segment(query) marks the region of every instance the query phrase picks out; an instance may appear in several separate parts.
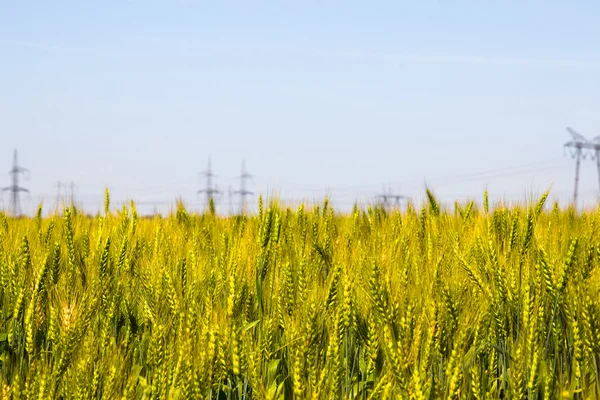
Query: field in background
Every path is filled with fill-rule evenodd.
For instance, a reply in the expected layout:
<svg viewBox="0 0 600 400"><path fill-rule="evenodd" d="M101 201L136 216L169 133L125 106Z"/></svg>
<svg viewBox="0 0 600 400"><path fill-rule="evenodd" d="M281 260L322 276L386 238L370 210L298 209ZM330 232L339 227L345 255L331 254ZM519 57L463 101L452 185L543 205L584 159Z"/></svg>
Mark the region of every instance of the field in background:
<svg viewBox="0 0 600 400"><path fill-rule="evenodd" d="M471 202L446 212L429 192L429 206L395 213L375 208L339 215L326 203L312 209L285 209L274 203L259 207L258 216L221 217L215 214L191 215L183 208L165 218L139 219L133 206L111 213L107 194L106 212L92 219L72 210L47 218L13 219L0 214L0 397L87 399L195 398L314 399L361 398L598 398L600 391L599 213L544 208L546 194L534 205L512 208L478 209Z"/></svg>

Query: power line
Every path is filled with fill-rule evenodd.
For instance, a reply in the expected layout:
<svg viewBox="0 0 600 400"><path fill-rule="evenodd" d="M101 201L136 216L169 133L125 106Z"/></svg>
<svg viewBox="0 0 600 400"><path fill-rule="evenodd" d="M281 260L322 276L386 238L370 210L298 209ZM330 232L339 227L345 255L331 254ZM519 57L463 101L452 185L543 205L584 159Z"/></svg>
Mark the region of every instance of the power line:
<svg viewBox="0 0 600 400"><path fill-rule="evenodd" d="M447 181L451 180L455 181L459 181L467 179L475 179L482 178L484 179L490 175L495 176L501 175L505 173L510 174L517 174L521 172L526 173L532 167L540 166L551 162L557 161L557 159L548 159L540 161L531 163L523 164L516 166L494 169L467 174L449 175L442 177L435 178L428 181Z"/></svg>
<svg viewBox="0 0 600 400"><path fill-rule="evenodd" d="M488 181L497 179L501 179L511 177L540 172L545 172L564 168L564 166L555 165L557 166L552 166L536 168L525 170L493 174L488 175L479 177L465 178L461 179L449 180L435 186L439 187L452 184Z"/></svg>
<svg viewBox="0 0 600 400"><path fill-rule="evenodd" d="M495 169L486 170L474 173L458 174L434 177L426 180L429 182L442 182L442 184L471 181L475 181L484 180L490 178L501 178L505 176L510 176L561 168L565 166L556 164L548 166L548 163L555 162L561 158L553 158L535 162ZM375 190L379 184L374 184L351 186L307 185L302 183L293 182L285 180L275 180L267 181L261 180L261 182L270 183L270 186L278 187L284 185L299 185L292 189L314 192L369 191ZM421 181L415 180L407 180L391 182L395 185L402 185L421 184Z"/></svg>
<svg viewBox="0 0 600 400"><path fill-rule="evenodd" d="M22 192L29 193L29 190L19 185L19 178L22 173L24 175L29 173L29 170L25 168L18 165L18 160L17 149L15 149L13 159L13 166L9 173L12 177L12 185L4 188L1 190L11 192L11 201L13 213L15 217L19 216L21 211L20 206L20 201L19 194Z"/></svg>

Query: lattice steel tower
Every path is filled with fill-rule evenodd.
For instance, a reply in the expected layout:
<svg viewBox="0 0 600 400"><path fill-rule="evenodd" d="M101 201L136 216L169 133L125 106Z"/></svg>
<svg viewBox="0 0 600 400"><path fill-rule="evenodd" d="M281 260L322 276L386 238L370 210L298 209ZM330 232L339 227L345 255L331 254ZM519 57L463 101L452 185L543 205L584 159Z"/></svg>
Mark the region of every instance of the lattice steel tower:
<svg viewBox="0 0 600 400"><path fill-rule="evenodd" d="M20 203L20 199L19 194L22 192L29 193L29 190L25 188L20 186L19 181L20 175L24 175L29 173L29 170L23 167L19 166L18 161L18 156L17 151L15 148L13 159L13 164L12 168L9 173L12 177L12 182L11 186L5 187L2 189L5 193L6 191L11 192L11 203L13 215L15 217L19 216L21 212Z"/></svg>

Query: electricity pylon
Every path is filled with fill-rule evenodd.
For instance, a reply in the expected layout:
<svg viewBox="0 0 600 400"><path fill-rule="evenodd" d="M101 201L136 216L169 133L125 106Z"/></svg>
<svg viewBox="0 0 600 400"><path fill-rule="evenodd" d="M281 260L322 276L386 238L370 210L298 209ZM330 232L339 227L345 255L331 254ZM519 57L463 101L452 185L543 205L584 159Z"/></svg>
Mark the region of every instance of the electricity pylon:
<svg viewBox="0 0 600 400"><path fill-rule="evenodd" d="M374 197L382 200L383 202L383 206L387 209L390 204L387 200L394 200L393 204L397 207L401 206L400 205L400 201L402 200L406 200L408 198L404 196L397 194L393 194L389 188L387 192L384 189L383 193Z"/></svg>
<svg viewBox="0 0 600 400"><path fill-rule="evenodd" d="M70 203L71 206L74 206L75 202L75 190L77 187L73 181L69 182L64 182L58 181L56 185L57 189L57 206L61 207L61 199L65 203ZM65 187L65 195L63 199L61 196L61 190Z"/></svg>
<svg viewBox="0 0 600 400"><path fill-rule="evenodd" d="M246 206L246 196L253 195L253 192L247 190L246 181L252 179L252 175L246 172L245 161L242 161L242 174L237 178L241 180L241 186L239 190L234 193L239 195L241 200L240 206L242 214L245 210Z"/></svg>
<svg viewBox="0 0 600 400"><path fill-rule="evenodd" d="M211 160L209 159L208 163L208 167L206 171L199 173L206 178L206 185L205 189L198 190L197 194L204 193L206 196L206 203L207 209L210 207L211 199L214 205L214 195L220 193L218 189L212 186L213 184L213 180L216 176L213 174L211 166Z"/></svg>
<svg viewBox="0 0 600 400"><path fill-rule="evenodd" d="M570 127L567 127L568 132L572 135L572 140L563 145L571 149L571 155L576 161L576 166L573 201L575 206L577 206L581 159L586 159L589 151L591 154L591 158L596 160L597 167L599 188L600 188L600 136L598 136L591 141L588 140L582 135Z"/></svg>
<svg viewBox="0 0 600 400"><path fill-rule="evenodd" d="M12 177L12 185L4 188L1 190L11 192L11 201L13 213L13 216L18 217L21 211L20 208L20 201L19 194L22 192L29 193L29 190L20 186L19 183L19 176L22 174L28 174L29 170L25 168L18 165L18 158L17 151L15 148L13 159L13 166L9 173Z"/></svg>
<svg viewBox="0 0 600 400"><path fill-rule="evenodd" d="M598 177L599 188L600 190L600 136L596 136L590 143L593 147L594 152L592 156L596 161Z"/></svg>

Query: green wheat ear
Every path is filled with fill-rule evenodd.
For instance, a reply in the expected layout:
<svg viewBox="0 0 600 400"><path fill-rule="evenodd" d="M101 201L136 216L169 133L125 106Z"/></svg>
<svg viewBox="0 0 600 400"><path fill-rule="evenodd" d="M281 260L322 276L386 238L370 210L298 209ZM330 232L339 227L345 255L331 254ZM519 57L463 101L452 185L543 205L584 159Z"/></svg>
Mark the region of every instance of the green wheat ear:
<svg viewBox="0 0 600 400"><path fill-rule="evenodd" d="M36 215L36 222L39 224L41 222L43 210L43 203L40 203L37 208Z"/></svg>
<svg viewBox="0 0 600 400"><path fill-rule="evenodd" d="M437 200L432 192L428 187L426 191L431 211L433 216L439 216L440 212L440 209L439 204Z"/></svg>
<svg viewBox="0 0 600 400"><path fill-rule="evenodd" d="M487 215L489 212L489 195L487 190L485 190L484 193L484 213Z"/></svg>
<svg viewBox="0 0 600 400"><path fill-rule="evenodd" d="M539 200L537 206L536 204L535 213L536 217L538 217L542 212L545 204L548 198L549 194L549 190L548 190L546 191L545 191Z"/></svg>
<svg viewBox="0 0 600 400"><path fill-rule="evenodd" d="M42 226L42 217L43 207L41 202L38 206L35 219L35 224L38 232L38 236L41 243L43 237Z"/></svg>
<svg viewBox="0 0 600 400"><path fill-rule="evenodd" d="M105 194L104 209L105 215L108 215L110 211L110 195L109 190L107 187L105 190Z"/></svg>
<svg viewBox="0 0 600 400"><path fill-rule="evenodd" d="M216 211L214 199L211 197L209 201L209 210L211 215L216 215Z"/></svg>

